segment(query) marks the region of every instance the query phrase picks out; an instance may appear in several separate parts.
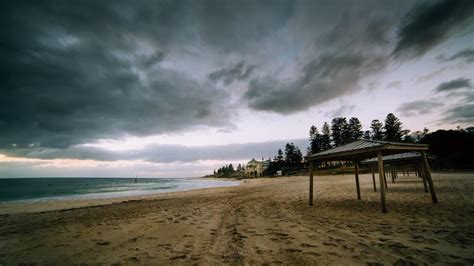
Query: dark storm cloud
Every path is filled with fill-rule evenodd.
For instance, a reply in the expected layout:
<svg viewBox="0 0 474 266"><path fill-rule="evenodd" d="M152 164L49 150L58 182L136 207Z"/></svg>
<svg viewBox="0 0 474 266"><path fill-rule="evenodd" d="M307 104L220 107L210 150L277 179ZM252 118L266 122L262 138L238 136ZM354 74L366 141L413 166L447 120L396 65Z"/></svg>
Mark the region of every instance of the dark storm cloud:
<svg viewBox="0 0 474 266"><path fill-rule="evenodd" d="M1 10L0 77L2 81L0 95L0 147L15 145L24 147L31 144L49 147L65 147L102 138L114 138L127 135L148 135L181 130L204 125L217 127L228 126L227 94L204 80L195 80L188 74L162 66L162 62L174 53L187 51L188 47L203 43L222 53L232 50L238 50L243 39L248 39L247 44L257 42L285 20L291 12L291 1L271 2L271 12L260 12L269 8L267 1L236 3L229 1L202 1L198 2L180 1L90 1L68 2L54 0L37 2L19 1L3 4ZM253 66L247 66L243 73L234 78L243 79L251 73ZM232 82L232 78L224 77L225 82Z"/></svg>
<svg viewBox="0 0 474 266"><path fill-rule="evenodd" d="M420 115L423 115L431 112L435 109L438 108L443 105L441 102L425 100L416 100L418 101L414 101L401 104L399 108L397 108L397 112L399 112L402 116L409 117Z"/></svg>
<svg viewBox="0 0 474 266"><path fill-rule="evenodd" d="M435 91L439 92L448 91L452 91L467 88L472 88L472 85L470 79L463 78L459 78L459 79L452 80L447 82L444 82L438 85L435 89Z"/></svg>
<svg viewBox="0 0 474 266"><path fill-rule="evenodd" d="M280 79L275 75L262 75L251 80L243 98L252 109L279 113L284 115L306 110L311 107L357 91L363 87L360 83L363 79L373 76L383 70L389 62L388 32L396 24L393 15L380 16L379 14L365 13L355 7L356 11L343 13L338 20L325 31L315 37L315 41L310 49L314 49L315 52L303 59L304 63L294 79Z"/></svg>
<svg viewBox="0 0 474 266"><path fill-rule="evenodd" d="M245 80L248 79L254 70L255 69L255 65L245 65L244 61L242 61L230 67L221 69L212 73L208 74L208 78L213 81L218 81L222 80L227 86L235 81Z"/></svg>
<svg viewBox="0 0 474 266"><path fill-rule="evenodd" d="M378 72L386 66L387 62L387 58L383 56L356 54L326 54L306 64L303 69L303 75L291 82L280 81L272 77L268 77L253 79L250 83L244 97L248 102L250 107L257 110L271 111L284 114L289 114L308 109L310 107L358 90L359 85L358 83L362 78Z"/></svg>
<svg viewBox="0 0 474 266"><path fill-rule="evenodd" d="M474 49L465 49L456 53L451 56L441 55L437 57L437 59L443 62L458 60L462 60L468 63L473 63L474 61Z"/></svg>
<svg viewBox="0 0 474 266"><path fill-rule="evenodd" d="M470 0L441 0L439 1L427 1L414 7L401 22L398 30L397 39L397 43L392 53L395 57L408 59L422 56L428 51L444 41L453 35L460 32L473 20L474 8L474 1Z"/></svg>
<svg viewBox="0 0 474 266"><path fill-rule="evenodd" d="M21 148L0 150L0 153L15 157L42 159L56 159L60 158L75 159L88 159L102 161L131 160L139 160L157 163L170 163L178 161L189 162L200 160L239 160L253 158L261 159L275 156L278 149L283 147L288 142L292 142L299 146L300 150L305 151L307 146L307 139L294 139L290 140L272 141L256 143L234 144L211 146L192 147L180 145L150 145L141 149L122 151L108 151L100 148L85 146L73 146L65 149L53 148Z"/></svg>

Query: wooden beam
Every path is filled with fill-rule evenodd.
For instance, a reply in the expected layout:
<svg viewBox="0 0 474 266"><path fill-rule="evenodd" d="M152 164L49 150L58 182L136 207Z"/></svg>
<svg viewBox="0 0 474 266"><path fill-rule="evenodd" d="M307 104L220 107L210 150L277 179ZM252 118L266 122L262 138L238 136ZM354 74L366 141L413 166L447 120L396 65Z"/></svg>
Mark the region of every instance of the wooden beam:
<svg viewBox="0 0 474 266"><path fill-rule="evenodd" d="M357 193L357 198L360 200L361 199L360 192L359 180L358 171L358 162L356 161L354 161L355 177Z"/></svg>
<svg viewBox="0 0 474 266"><path fill-rule="evenodd" d="M314 165L313 161L309 161L309 206L313 206L313 163Z"/></svg>
<svg viewBox="0 0 474 266"><path fill-rule="evenodd" d="M385 178L384 172L384 168L382 156L382 152L378 152L377 154L378 160L378 166L380 183L381 201L382 211L383 213L387 213L386 203L385 194L385 188L383 184L384 184L384 176Z"/></svg>
<svg viewBox="0 0 474 266"><path fill-rule="evenodd" d="M424 191L427 193L429 192L428 189L426 181L426 176L423 170L422 163L420 162L419 166L418 164L418 169L419 175L422 179L424 187Z"/></svg>
<svg viewBox="0 0 474 266"><path fill-rule="evenodd" d="M373 182L374 192L375 192L377 191L376 186L375 178L374 167L372 166L371 168L372 172L372 176Z"/></svg>
<svg viewBox="0 0 474 266"><path fill-rule="evenodd" d="M432 202L434 203L438 203L437 197L435 192L434 185L432 179L431 174L428 163L427 159L426 154L423 150L421 153L422 155L422 163L427 181L428 181L429 189L431 194Z"/></svg>

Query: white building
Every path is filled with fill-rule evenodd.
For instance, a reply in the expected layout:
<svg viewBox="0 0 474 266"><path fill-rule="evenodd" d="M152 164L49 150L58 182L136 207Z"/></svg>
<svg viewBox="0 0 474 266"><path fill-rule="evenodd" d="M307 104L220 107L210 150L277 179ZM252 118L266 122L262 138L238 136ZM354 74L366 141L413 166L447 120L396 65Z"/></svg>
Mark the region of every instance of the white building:
<svg viewBox="0 0 474 266"><path fill-rule="evenodd" d="M271 162L266 160L258 161L254 159L253 159L247 163L245 170L245 176L250 177L259 177L263 176L263 172L267 169L270 163Z"/></svg>

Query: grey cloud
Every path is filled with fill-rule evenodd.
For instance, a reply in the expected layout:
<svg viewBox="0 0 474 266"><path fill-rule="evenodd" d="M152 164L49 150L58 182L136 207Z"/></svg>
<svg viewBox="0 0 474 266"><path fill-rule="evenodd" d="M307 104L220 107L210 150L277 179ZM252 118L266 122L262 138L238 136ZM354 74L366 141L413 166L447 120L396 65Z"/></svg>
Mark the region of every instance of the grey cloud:
<svg viewBox="0 0 474 266"><path fill-rule="evenodd" d="M266 159L275 156L278 149L283 147L288 142L292 142L299 146L300 150L306 150L307 144L307 139L295 139L291 140L272 141L256 143L233 144L214 146L208 146L192 147L180 145L150 145L141 149L122 151L109 151L99 148L84 146L74 146L67 148L26 148L6 149L0 150L0 153L15 157L42 159L56 159L60 158L77 159L88 159L102 161L131 160L139 160L156 163L170 163L179 161L184 162L191 162L199 160L241 160L264 157Z"/></svg>
<svg viewBox="0 0 474 266"><path fill-rule="evenodd" d="M439 69L426 74L421 76L417 77L415 81L417 83L421 83L432 79L438 76L442 73L447 69L447 67L443 67Z"/></svg>
<svg viewBox="0 0 474 266"><path fill-rule="evenodd" d="M448 91L452 91L461 89L466 88L472 88L472 85L470 79L463 78L459 78L459 79L452 80L447 82L444 82L438 85L435 89L435 91L439 92Z"/></svg>
<svg viewBox="0 0 474 266"><path fill-rule="evenodd" d="M340 107L332 111L325 113L325 116L332 119L332 118L344 116L348 115L355 109L355 105L341 105Z"/></svg>
<svg viewBox="0 0 474 266"><path fill-rule="evenodd" d="M397 89L401 87L402 83L401 81L390 81L392 82L388 82L386 86L386 88L397 88Z"/></svg>
<svg viewBox="0 0 474 266"><path fill-rule="evenodd" d="M387 63L387 58L382 56L367 56L363 54L345 54L341 55L329 54L320 57L306 64L303 70L303 75L291 82L278 81L273 77L268 77L253 79L249 84L249 86L243 98L248 101L250 107L257 110L270 111L285 114L289 114L308 109L310 107L349 93L358 90L359 86L358 82L363 78L372 74L376 73L385 67Z"/></svg>
<svg viewBox="0 0 474 266"><path fill-rule="evenodd" d="M304 58L300 73L294 79L279 79L278 75L263 75L250 80L247 90L242 98L252 109L283 114L289 114L305 110L311 107L357 91L363 88L359 83L363 79L376 74L383 70L389 62L389 52L387 33L395 24L393 14L382 17L366 12L362 18L359 10L344 14L328 31L321 34L317 37L313 47L307 48L314 51Z"/></svg>
<svg viewBox="0 0 474 266"><path fill-rule="evenodd" d="M397 39L397 43L392 53L397 58L401 58L408 59L422 56L428 51L447 39L465 28L473 20L474 8L474 1L470 0L442 0L438 1L427 1L421 4L416 5L401 22L398 30Z"/></svg>
<svg viewBox="0 0 474 266"><path fill-rule="evenodd" d="M222 80L227 86L235 81L239 81L248 79L254 70L255 69L255 65L245 65L244 61L240 61L240 62L230 67L221 69L212 73L208 74L208 78L213 81L218 81Z"/></svg>
<svg viewBox="0 0 474 266"><path fill-rule="evenodd" d="M474 121L474 103L466 103L468 104L463 104L453 107L452 107L447 110L446 115L443 119L444 122L447 122L453 124L459 124L457 123L473 125Z"/></svg>
<svg viewBox="0 0 474 266"><path fill-rule="evenodd" d="M14 4L3 6L0 18L2 25L12 25L1 29L2 41L0 48L0 78L2 82L0 92L0 147L17 146L25 147L31 143L46 147L65 147L102 138L115 138L127 135L141 136L182 130L203 125L217 127L228 126L229 116L226 105L227 93L203 81L194 80L187 74L161 66L167 52L179 42L186 27L187 4L179 1L154 3L148 1L133 3L127 1L101 2L84 2L66 3L61 1L29 2L20 1Z"/></svg>
<svg viewBox="0 0 474 266"><path fill-rule="evenodd" d="M464 49L450 56L442 55L438 56L437 59L443 62L458 60L463 60L468 63L473 63L474 61L474 49Z"/></svg>
<svg viewBox="0 0 474 266"><path fill-rule="evenodd" d="M418 101L415 101L404 103L397 108L397 110L402 116L409 117L420 115L423 115L431 112L436 108L438 108L444 105L440 102L434 101L420 100L416 100Z"/></svg>

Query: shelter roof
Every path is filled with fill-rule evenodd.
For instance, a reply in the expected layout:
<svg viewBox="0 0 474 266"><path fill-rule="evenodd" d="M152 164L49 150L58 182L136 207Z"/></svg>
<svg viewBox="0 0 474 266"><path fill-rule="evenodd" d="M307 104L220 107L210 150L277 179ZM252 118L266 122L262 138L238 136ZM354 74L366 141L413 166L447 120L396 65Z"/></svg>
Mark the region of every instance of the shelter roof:
<svg viewBox="0 0 474 266"><path fill-rule="evenodd" d="M359 140L331 149L307 156L306 159L311 161L316 160L324 161L331 160L361 160L373 157L375 156L377 152L382 152L383 155L387 155L401 153L405 153L411 151L427 151L429 146L426 144L420 144L396 142L384 141L368 140L362 139L364 140Z"/></svg>
<svg viewBox="0 0 474 266"><path fill-rule="evenodd" d="M421 154L418 152L408 152L404 153L394 154L391 155L383 156L383 161L387 163L394 162L402 162L419 160L421 158ZM363 164L372 164L377 163L378 158L377 157L373 157L373 158L366 159L361 161L360 163ZM428 154L426 155L427 159L431 159L432 160L436 159L436 156Z"/></svg>

